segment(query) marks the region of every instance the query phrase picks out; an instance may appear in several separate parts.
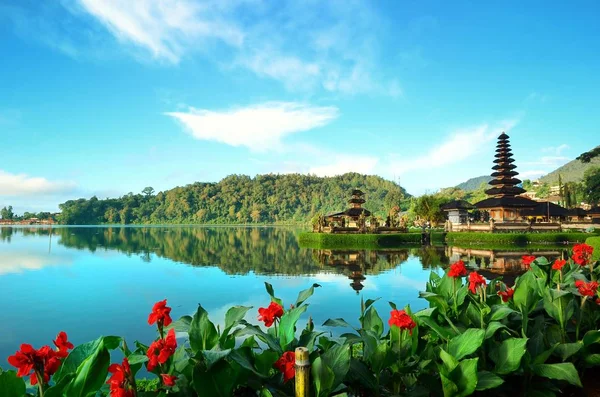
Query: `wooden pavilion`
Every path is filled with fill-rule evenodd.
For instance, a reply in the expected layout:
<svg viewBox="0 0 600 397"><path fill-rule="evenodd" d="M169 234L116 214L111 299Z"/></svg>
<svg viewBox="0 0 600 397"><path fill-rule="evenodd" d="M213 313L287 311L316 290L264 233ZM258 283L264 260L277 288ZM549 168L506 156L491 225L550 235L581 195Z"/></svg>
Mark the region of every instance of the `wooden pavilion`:
<svg viewBox="0 0 600 397"><path fill-rule="evenodd" d="M345 227L359 227L358 222L362 215L364 220L371 215L370 211L361 206L367 201L364 198L364 192L358 189L354 189L351 194L351 198L347 202L352 206L344 211L327 215L326 218L329 223L336 223Z"/></svg>
<svg viewBox="0 0 600 397"><path fill-rule="evenodd" d="M447 213L448 219L451 223L456 224L460 224L467 223L468 219L468 211L476 208L472 204L465 200L454 200L450 202L441 206L440 209Z"/></svg>
<svg viewBox="0 0 600 397"><path fill-rule="evenodd" d="M498 138L498 142L496 152L493 169L494 171L491 175L494 179L489 182L492 187L484 192L490 197L474 204L478 209L488 211L491 219L497 222L510 222L522 219L522 211L536 208L539 203L524 197L520 196L525 190L518 186L522 181L516 178L519 173L514 170L517 168L512 157L512 152L510 148L509 136L503 132Z"/></svg>

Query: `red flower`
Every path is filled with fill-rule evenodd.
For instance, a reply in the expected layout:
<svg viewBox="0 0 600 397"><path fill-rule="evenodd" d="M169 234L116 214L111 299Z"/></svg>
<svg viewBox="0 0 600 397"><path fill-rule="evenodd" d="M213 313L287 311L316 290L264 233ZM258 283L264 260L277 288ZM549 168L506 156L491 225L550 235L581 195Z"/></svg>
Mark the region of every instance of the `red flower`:
<svg viewBox="0 0 600 397"><path fill-rule="evenodd" d="M36 385L39 379L34 371L37 369L41 372L43 369L44 376L43 383L48 383L51 377L60 367L61 362L56 352L48 346L44 346L38 350L35 350L30 344L22 344L20 347L20 351L17 351L14 356L9 356L8 361L9 363L18 369L17 374L20 377L31 375L30 379L31 385Z"/></svg>
<svg viewBox="0 0 600 397"><path fill-rule="evenodd" d="M167 300L165 299L154 304L152 311L148 318L148 324L151 325L157 322L159 327L171 325L172 321L170 316L171 308L166 305Z"/></svg>
<svg viewBox="0 0 600 397"><path fill-rule="evenodd" d="M61 358L64 358L68 356L68 350L73 349L74 347L73 343L69 342L68 339L67 334L63 331L61 331L53 342L55 346L56 346L58 350L57 352L57 356Z"/></svg>
<svg viewBox="0 0 600 397"><path fill-rule="evenodd" d="M530 268L531 263L532 263L535 261L536 257L531 255L526 255L522 256L522 263L526 268Z"/></svg>
<svg viewBox="0 0 600 397"><path fill-rule="evenodd" d="M108 370L112 375L106 383L110 385L110 397L133 397L134 395L133 391L128 383L131 378L131 371L129 363L127 357L125 357L122 362L122 365L116 364L111 364L108 369Z"/></svg>
<svg viewBox="0 0 600 397"><path fill-rule="evenodd" d="M284 352L282 356L274 363L274 367L283 373L284 379L284 383L295 377L295 354L291 351L287 351L289 352Z"/></svg>
<svg viewBox="0 0 600 397"><path fill-rule="evenodd" d="M410 316L403 310L397 310L395 309L390 312L390 318L388 321L389 326L396 326L401 329L407 329L412 335L412 329L415 328L416 324Z"/></svg>
<svg viewBox="0 0 600 397"><path fill-rule="evenodd" d="M552 269L555 270L561 270L562 268L567 262L566 260L562 260L556 259L552 266Z"/></svg>
<svg viewBox="0 0 600 397"><path fill-rule="evenodd" d="M506 291L499 291L498 294L502 298L503 302L508 302L508 300L512 298L514 294L514 289L510 288L507 288Z"/></svg>
<svg viewBox="0 0 600 397"><path fill-rule="evenodd" d="M590 263L594 248L584 243L578 244L573 247L573 253L572 258L574 262L581 266L584 266Z"/></svg>
<svg viewBox="0 0 600 397"><path fill-rule="evenodd" d="M458 277L466 276L467 274L467 270L462 260L459 260L451 265L448 272L448 276L451 277L457 278Z"/></svg>
<svg viewBox="0 0 600 397"><path fill-rule="evenodd" d="M579 291L579 293L583 296L587 296L591 297L595 296L599 285L597 281L586 282L579 280L578 279L575 283L575 287L577 287Z"/></svg>
<svg viewBox="0 0 600 397"><path fill-rule="evenodd" d="M155 367L159 364L164 364L174 353L177 346L174 329L170 329L165 339L160 339L152 343L148 349L147 356L149 359L147 366L148 371L153 371Z"/></svg>
<svg viewBox="0 0 600 397"><path fill-rule="evenodd" d="M276 302L272 301L267 308L259 308L258 311L259 314L258 319L260 321L264 321L266 327L270 327L276 319L281 317L283 314L283 307Z"/></svg>
<svg viewBox="0 0 600 397"><path fill-rule="evenodd" d="M175 381L179 378L176 376L175 376L167 374L160 374L162 378L163 382L165 386L171 387L175 385Z"/></svg>
<svg viewBox="0 0 600 397"><path fill-rule="evenodd" d="M476 294L477 292L477 288L486 286L486 283L485 278L480 275L476 272L471 272L469 275L469 289L471 293Z"/></svg>

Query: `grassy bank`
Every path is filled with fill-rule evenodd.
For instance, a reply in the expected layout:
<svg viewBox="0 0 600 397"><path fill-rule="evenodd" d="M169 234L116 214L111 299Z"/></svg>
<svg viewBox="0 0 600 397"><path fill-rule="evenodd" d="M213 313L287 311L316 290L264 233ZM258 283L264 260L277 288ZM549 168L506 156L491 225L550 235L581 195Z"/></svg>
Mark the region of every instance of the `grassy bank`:
<svg viewBox="0 0 600 397"><path fill-rule="evenodd" d="M590 246L594 247L593 258L593 260L600 260L600 236L596 236L594 237L588 237L586 240L586 244L590 245Z"/></svg>
<svg viewBox="0 0 600 397"><path fill-rule="evenodd" d="M544 233L488 233L466 232L450 232L446 234L446 242L449 244L473 245L472 244L482 245L489 244L508 244L520 246L528 245L533 243L550 244L581 243L590 237L589 233L578 232L558 233L554 232Z"/></svg>
<svg viewBox="0 0 600 397"><path fill-rule="evenodd" d="M374 234L333 234L304 232L299 234L299 242L301 247L312 248L335 249L372 249L396 247L406 245L421 245L421 233ZM432 243L444 243L444 233L432 233L431 238Z"/></svg>

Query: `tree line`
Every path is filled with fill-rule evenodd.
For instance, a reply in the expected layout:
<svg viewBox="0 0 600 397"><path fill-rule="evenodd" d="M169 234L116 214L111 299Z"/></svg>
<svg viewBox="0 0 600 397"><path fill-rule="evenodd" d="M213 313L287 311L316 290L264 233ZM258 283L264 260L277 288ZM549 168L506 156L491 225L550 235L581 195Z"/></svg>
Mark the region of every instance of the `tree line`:
<svg viewBox="0 0 600 397"><path fill-rule="evenodd" d="M228 224L263 223L276 224L308 222L315 214L343 211L349 206L347 202L353 189L358 188L365 192L366 203L364 207L384 218L393 206L408 209L410 195L400 186L394 182L375 176L349 173L333 177L318 177L313 175L291 174L278 175L274 174L259 175L253 178L245 175L231 175L216 183L196 183L156 193L152 187L148 187L138 194L130 193L118 198L97 198L70 200L59 205L61 212L58 220L64 224Z"/></svg>

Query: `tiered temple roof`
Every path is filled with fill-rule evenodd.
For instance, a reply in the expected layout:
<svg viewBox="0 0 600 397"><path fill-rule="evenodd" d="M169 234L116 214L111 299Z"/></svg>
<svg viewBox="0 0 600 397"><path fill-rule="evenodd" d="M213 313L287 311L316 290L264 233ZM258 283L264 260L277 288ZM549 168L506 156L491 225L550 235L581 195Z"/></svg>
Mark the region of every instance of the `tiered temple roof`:
<svg viewBox="0 0 600 397"><path fill-rule="evenodd" d="M494 178L489 183L492 187L484 192L490 197L475 204L476 208L533 208L539 203L518 195L527 192L518 185L523 181L515 177L519 174L514 170L517 168L514 161L508 134L503 132L498 138L498 141L493 168L494 172L490 175Z"/></svg>

